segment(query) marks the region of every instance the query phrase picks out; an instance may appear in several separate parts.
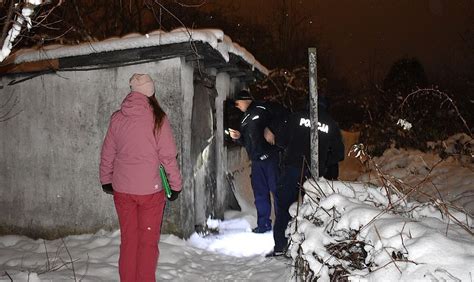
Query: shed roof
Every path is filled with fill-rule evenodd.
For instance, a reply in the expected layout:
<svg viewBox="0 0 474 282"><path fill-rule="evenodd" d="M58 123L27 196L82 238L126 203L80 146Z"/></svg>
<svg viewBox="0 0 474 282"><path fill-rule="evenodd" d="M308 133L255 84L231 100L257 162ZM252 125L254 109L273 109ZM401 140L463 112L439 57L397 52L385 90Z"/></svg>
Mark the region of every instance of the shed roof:
<svg viewBox="0 0 474 282"><path fill-rule="evenodd" d="M48 70L63 70L88 67L111 67L148 61L160 60L175 57L183 57L191 61L198 60L207 68L215 68L229 73L231 77L240 77L245 80L249 80L268 74L268 69L258 62L252 54L238 44L234 42L220 30L214 29L205 29L195 30L180 28L167 33L159 30L144 35L135 33L124 36L120 38L116 37L97 42L88 42L77 45L53 45L45 46L40 49L23 49L16 51L0 69L4 72L15 73Z"/></svg>

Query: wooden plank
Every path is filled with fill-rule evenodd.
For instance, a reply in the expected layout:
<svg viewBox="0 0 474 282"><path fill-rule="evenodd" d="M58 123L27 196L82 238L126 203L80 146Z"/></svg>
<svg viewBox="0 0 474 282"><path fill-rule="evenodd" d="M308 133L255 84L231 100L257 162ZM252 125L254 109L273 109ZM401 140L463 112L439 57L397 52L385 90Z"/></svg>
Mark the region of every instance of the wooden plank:
<svg viewBox="0 0 474 282"><path fill-rule="evenodd" d="M18 64L9 64L1 66L0 67L0 74L15 73L29 73L42 71L47 70L57 70L59 67L59 61L56 59L52 59L50 60L46 60L26 63Z"/></svg>

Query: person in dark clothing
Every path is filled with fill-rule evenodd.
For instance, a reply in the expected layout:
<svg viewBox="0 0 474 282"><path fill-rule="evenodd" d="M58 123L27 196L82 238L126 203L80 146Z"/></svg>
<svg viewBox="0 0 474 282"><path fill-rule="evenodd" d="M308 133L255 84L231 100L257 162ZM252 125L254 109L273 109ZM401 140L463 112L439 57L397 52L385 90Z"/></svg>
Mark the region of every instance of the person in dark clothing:
<svg viewBox="0 0 474 282"><path fill-rule="evenodd" d="M273 127L280 128L279 133L275 135L276 144L284 148L283 172L280 179L276 194L277 201L276 204L277 209L275 223L273 233L275 243L274 250L267 256L277 256L284 255L287 247L288 241L285 235L285 231L291 217L289 213L289 208L298 198L299 187L303 184L300 179L303 175L303 182L310 176L309 171L310 159L310 142L311 124L309 109L291 114L287 120ZM344 160L344 147L339 127L329 114L321 104L318 108L319 167L319 175L323 176L327 179L337 179L338 175L334 173L334 166L338 168L338 162ZM307 163L303 163L305 159ZM330 171L327 169L331 167Z"/></svg>
<svg viewBox="0 0 474 282"><path fill-rule="evenodd" d="M319 171L319 176L323 176L328 180L337 180L339 175L339 162L344 159L344 146L342 140L342 136L339 129L338 131L333 133L337 135L331 135L332 139L331 138L330 143L337 147L335 148L329 148L330 156L326 158L326 163L324 166L324 174L321 174L321 171ZM328 112L330 104L328 100L325 96L320 96L318 100L318 110L323 113L318 115L321 116L323 120L327 120L325 116L329 116L330 123L336 124L335 123L330 116Z"/></svg>
<svg viewBox="0 0 474 282"><path fill-rule="evenodd" d="M278 148L265 140L264 135L264 131L270 124L272 119L279 115L283 114L283 111L275 106L264 102L254 101L248 91L243 90L236 95L235 102L235 106L244 113L240 125L240 131L228 128L230 137L236 142L244 146L251 161L251 182L255 200L255 204L257 212L257 227L251 230L256 233L264 233L272 229L271 217L271 203L270 192L274 197L276 203L276 193L277 181L279 172L278 167Z"/></svg>

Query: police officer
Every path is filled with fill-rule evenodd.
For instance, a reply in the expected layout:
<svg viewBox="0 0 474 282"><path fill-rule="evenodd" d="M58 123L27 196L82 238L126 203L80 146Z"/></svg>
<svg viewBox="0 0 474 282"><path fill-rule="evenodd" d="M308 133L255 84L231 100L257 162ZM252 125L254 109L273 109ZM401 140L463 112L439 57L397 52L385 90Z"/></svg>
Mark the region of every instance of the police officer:
<svg viewBox="0 0 474 282"><path fill-rule="evenodd" d="M277 181L279 172L278 167L278 148L265 140L264 135L264 130L276 116L285 113L270 104L252 100L253 99L248 91L242 90L235 96L235 106L244 113L240 123L240 130L229 129L230 137L235 141L245 147L251 162L251 182L255 200L255 204L257 212L257 227L251 230L256 233L264 233L272 229L271 216L271 195L272 193L276 202L276 193Z"/></svg>
<svg viewBox="0 0 474 282"><path fill-rule="evenodd" d="M277 190L276 195L276 203L277 209L273 235L275 243L274 250L267 256L277 256L284 255L287 247L288 241L284 234L291 217L289 213L289 208L298 198L299 187L304 183L300 183L301 174L303 169L304 182L309 176L310 154L310 139L311 125L309 106L304 110L291 114L287 120L282 122L274 127L280 128L280 134L276 134L275 139L277 145L285 149L284 153L283 170ZM344 160L344 147L339 127L326 110L324 97L321 97L322 103L319 104L318 109L319 167L319 175L332 179L337 179L337 175L334 175L334 170L333 168L328 176L328 167L334 166L338 166L338 162Z"/></svg>

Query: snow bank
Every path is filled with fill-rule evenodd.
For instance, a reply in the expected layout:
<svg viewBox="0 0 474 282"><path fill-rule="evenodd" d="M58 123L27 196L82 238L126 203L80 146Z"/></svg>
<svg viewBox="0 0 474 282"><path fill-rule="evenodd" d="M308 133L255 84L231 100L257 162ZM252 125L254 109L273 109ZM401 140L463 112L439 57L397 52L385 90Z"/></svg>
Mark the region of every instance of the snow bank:
<svg viewBox="0 0 474 282"><path fill-rule="evenodd" d="M336 275L349 277L350 280L377 281L407 281L439 279L470 281L474 272L474 252L473 235L446 217L433 205L406 201L395 194L388 195L385 188L365 185L360 183L353 183L318 181L307 181L304 185L306 194L299 210L293 205L290 210L293 217L287 232L291 239L290 254L295 261L305 261L311 270L305 278L317 278L327 282ZM465 214L459 218L472 233L473 219Z"/></svg>

